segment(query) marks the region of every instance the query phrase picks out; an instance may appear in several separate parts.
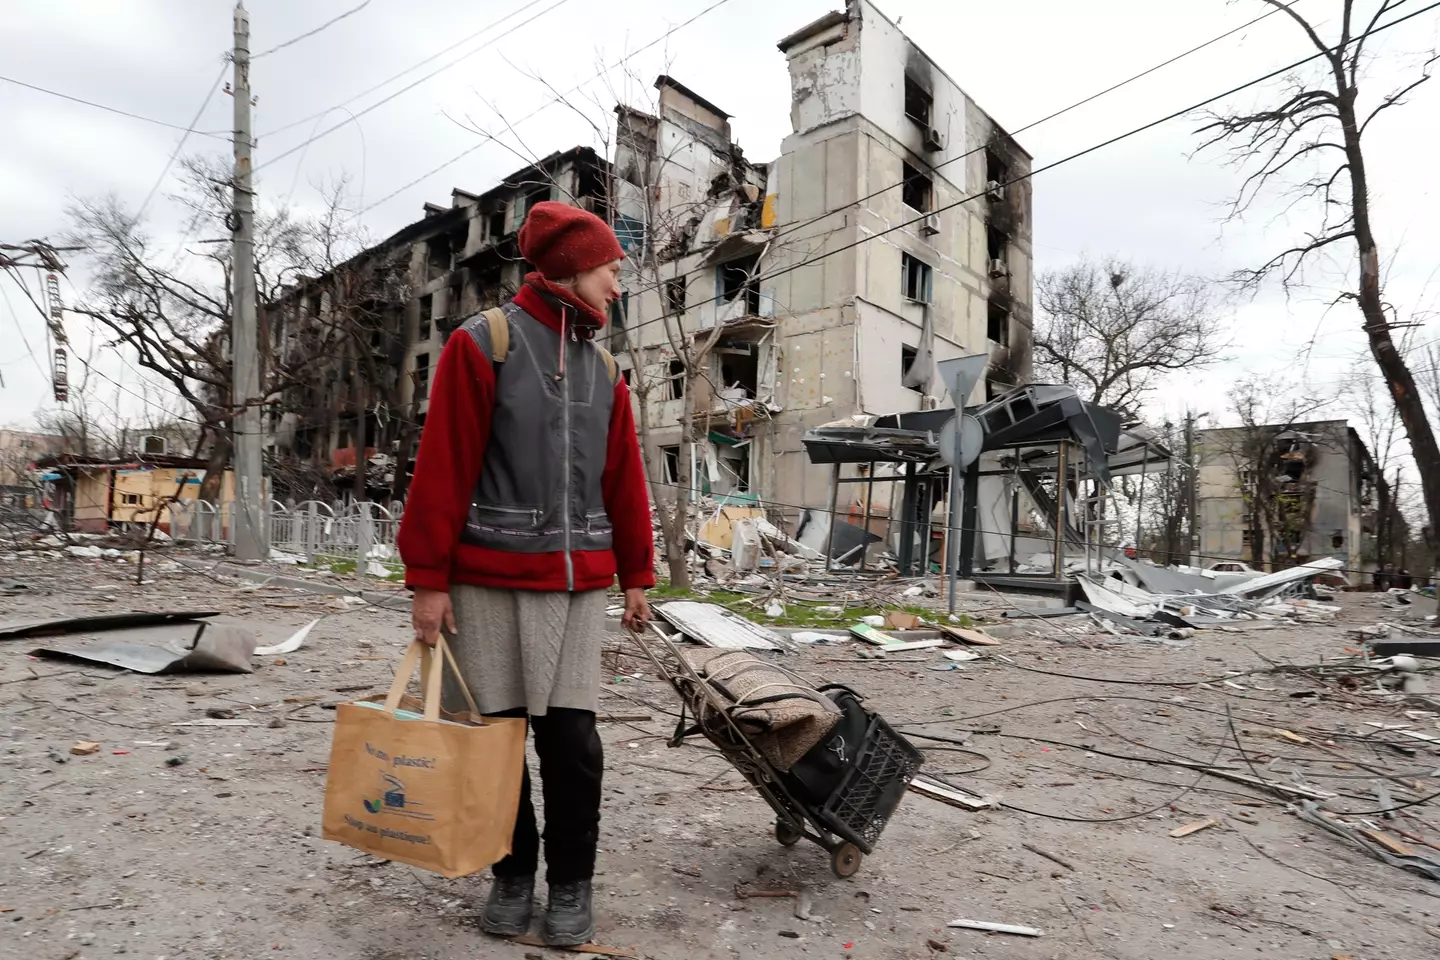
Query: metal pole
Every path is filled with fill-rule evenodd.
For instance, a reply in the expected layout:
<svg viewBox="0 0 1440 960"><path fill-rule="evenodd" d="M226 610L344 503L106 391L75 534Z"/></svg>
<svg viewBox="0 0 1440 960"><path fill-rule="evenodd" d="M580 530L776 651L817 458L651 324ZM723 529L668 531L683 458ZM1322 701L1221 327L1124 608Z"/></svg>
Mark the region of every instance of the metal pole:
<svg viewBox="0 0 1440 960"><path fill-rule="evenodd" d="M1056 511L1054 535L1054 554L1053 563L1055 581L1064 580L1064 555L1063 542L1066 510L1065 509L1065 497L1067 485L1067 442L1061 441L1058 448Z"/></svg>
<svg viewBox="0 0 1440 960"><path fill-rule="evenodd" d="M1145 441L1142 446L1142 473L1137 508L1135 542L1136 558L1139 559L1141 546L1141 535L1146 481L1148 473L1149 442Z"/></svg>
<svg viewBox="0 0 1440 960"><path fill-rule="evenodd" d="M963 482L959 468L952 465L949 475L949 520L946 535L946 564L949 572L948 599L948 612L953 615L956 611L956 597L959 574L959 565L962 517L961 513ZM956 449L958 453L959 429L957 425L956 430Z"/></svg>
<svg viewBox="0 0 1440 960"><path fill-rule="evenodd" d="M829 524L826 541L825 558L825 568L827 573L832 572L832 560L836 526L838 522L838 496L840 484L842 465L838 462L833 465L829 514Z"/></svg>
<svg viewBox="0 0 1440 960"><path fill-rule="evenodd" d="M1012 576L1016 573L1016 552L1018 536L1018 530L1019 488L1017 479L1016 484L1012 489L1010 509L1010 517L1011 521L1010 530L1009 571Z"/></svg>
<svg viewBox="0 0 1440 960"><path fill-rule="evenodd" d="M232 406L239 408L233 422L236 485L234 554L238 559L259 560L268 555L264 518L265 500L262 488L262 418L258 402L261 398L256 294L254 270L254 197L252 185L252 151L249 24L243 2L238 2L234 12L234 161L232 266L233 286L230 346L233 364Z"/></svg>
<svg viewBox="0 0 1440 960"><path fill-rule="evenodd" d="M871 462L868 466L867 475L868 479L866 488L863 527L865 536L861 538L864 546L860 554L859 567L861 571L865 571L869 546L868 540L871 517L875 468L875 463Z"/></svg>
<svg viewBox="0 0 1440 960"><path fill-rule="evenodd" d="M1195 565L1197 549L1196 536L1199 529L1196 516L1198 509L1198 470L1195 459L1194 415L1187 411L1185 426L1185 435L1188 485L1187 502L1188 524L1186 554L1187 564Z"/></svg>

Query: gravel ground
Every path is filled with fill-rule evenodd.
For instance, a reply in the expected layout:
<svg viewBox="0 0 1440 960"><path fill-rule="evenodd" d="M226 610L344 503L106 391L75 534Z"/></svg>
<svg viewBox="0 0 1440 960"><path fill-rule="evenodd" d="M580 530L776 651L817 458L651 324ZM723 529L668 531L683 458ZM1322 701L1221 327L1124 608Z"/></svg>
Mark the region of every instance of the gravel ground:
<svg viewBox="0 0 1440 960"><path fill-rule="evenodd" d="M894 725L966 743L959 751L928 751L927 769L1005 805L975 814L910 793L854 879L834 879L825 852L807 843L785 850L770 837L771 811L703 743L667 748L677 700L636 658L612 656L604 703L607 768L597 903L600 942L653 958L1157 958L1181 951L1188 960L1248 957L1418 960L1440 953L1440 885L1384 864L1301 821L1268 792L1171 766L1114 756L1234 762L1237 770L1337 793L1336 810L1374 809L1376 770L1392 777L1397 800L1436 792L1438 759L1422 742L1413 757L1384 746L1365 721L1410 722L1435 734L1434 718L1407 718L1396 697L1295 672L1268 673L1194 686L1194 681L1280 662L1311 665L1346 652L1345 630L1403 616L1374 597L1348 596L1338 623L1202 633L1184 647L1093 634L1073 621L1028 621L991 657L947 673L934 650L863 662L852 645L804 649L795 659L806 674L856 686ZM561 955L486 938L472 920L486 893L483 877L449 881L320 840L319 823L333 703L385 688L407 640L406 613L278 588L248 589L225 577L157 568L153 585L133 586L134 567L111 561L0 559L0 576L27 580L34 595L0 599L0 621L133 610L215 609L272 644L322 614L305 648L244 675L143 676L29 657L29 642L0 640L0 956L34 960L288 957L417 960ZM1391 824L1440 844L1440 812L1433 803L1408 810ZM1042 929L1038 939L947 929L959 917ZM226 728L176 727L224 708L257 725ZM1170 830L1213 817L1219 824L1177 840ZM72 743L101 742L98 754L70 756ZM801 897L749 898L744 892L779 890Z"/></svg>

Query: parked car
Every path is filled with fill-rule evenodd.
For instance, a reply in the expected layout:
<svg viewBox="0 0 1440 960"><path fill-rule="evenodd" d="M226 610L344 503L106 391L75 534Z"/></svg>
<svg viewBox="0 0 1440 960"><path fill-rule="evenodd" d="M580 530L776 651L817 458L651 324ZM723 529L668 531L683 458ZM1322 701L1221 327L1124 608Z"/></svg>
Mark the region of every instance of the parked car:
<svg viewBox="0 0 1440 960"><path fill-rule="evenodd" d="M1261 571L1257 571L1244 562L1236 561L1220 561L1209 566L1205 569L1213 573L1223 573L1232 574L1236 573L1247 574L1257 574Z"/></svg>

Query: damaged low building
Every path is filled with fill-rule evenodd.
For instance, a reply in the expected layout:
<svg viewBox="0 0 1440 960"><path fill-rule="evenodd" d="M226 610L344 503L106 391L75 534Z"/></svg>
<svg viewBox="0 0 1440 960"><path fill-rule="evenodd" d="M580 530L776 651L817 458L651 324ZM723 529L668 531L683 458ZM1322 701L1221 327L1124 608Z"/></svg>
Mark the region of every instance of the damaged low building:
<svg viewBox="0 0 1440 960"><path fill-rule="evenodd" d="M1388 503L1389 489L1364 441L1345 420L1211 429L1197 432L1198 565L1205 566L1232 558L1260 568L1281 567L1327 558L1342 560L1347 570L1374 571L1377 560L1377 511Z"/></svg>
<svg viewBox="0 0 1440 960"><path fill-rule="evenodd" d="M810 463L803 440L808 429L859 415L928 410L945 404L935 362L983 352L989 358L972 400L993 398L1030 378L1032 279L1030 157L891 21L865 0L856 0L779 41L790 71L792 132L773 163L751 164L731 139L727 113L669 77L660 77L657 113L619 110L617 223L638 221L649 228L643 242L654 257L633 258L625 278L626 297L611 343L638 392L652 470L667 489L686 484L695 492L764 499L796 525L801 507L824 507L830 496L830 473Z"/></svg>

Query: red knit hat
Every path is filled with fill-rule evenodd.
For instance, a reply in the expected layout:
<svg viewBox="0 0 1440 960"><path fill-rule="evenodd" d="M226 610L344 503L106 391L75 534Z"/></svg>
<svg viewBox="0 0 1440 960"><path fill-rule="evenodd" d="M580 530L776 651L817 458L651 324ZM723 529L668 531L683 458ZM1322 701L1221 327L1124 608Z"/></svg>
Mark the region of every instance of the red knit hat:
<svg viewBox="0 0 1440 960"><path fill-rule="evenodd" d="M564 203L545 201L533 205L517 236L522 256L549 280L561 280L626 257L613 230L596 215Z"/></svg>

